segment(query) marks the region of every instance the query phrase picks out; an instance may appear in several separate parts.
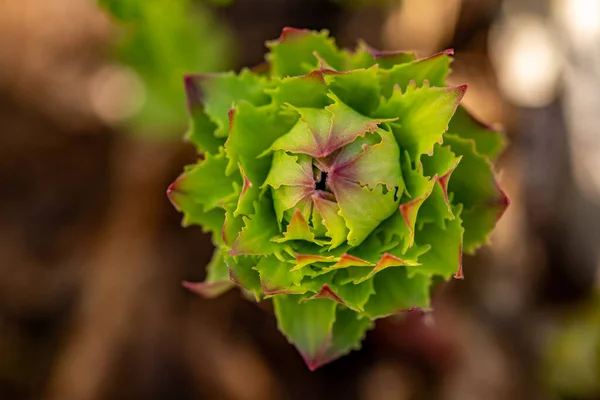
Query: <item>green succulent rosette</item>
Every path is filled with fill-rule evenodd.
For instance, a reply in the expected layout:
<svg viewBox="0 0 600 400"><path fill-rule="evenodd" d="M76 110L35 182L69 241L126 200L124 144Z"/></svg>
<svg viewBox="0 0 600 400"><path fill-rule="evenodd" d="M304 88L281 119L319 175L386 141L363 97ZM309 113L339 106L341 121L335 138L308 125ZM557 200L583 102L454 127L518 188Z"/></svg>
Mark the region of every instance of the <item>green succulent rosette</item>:
<svg viewBox="0 0 600 400"><path fill-rule="evenodd" d="M357 348L374 320L413 308L429 310L432 279L462 277L461 260L463 251L471 254L484 243L509 202L496 183L492 163L504 146L503 135L481 124L459 105L467 86L447 87L451 50L418 60L412 53L375 51L362 43L353 51L339 50L327 33L285 28L279 39L266 44L270 51L263 66L239 72L185 77L191 123L187 138L197 147L201 160L191 166L169 187L168 194L175 207L184 213L183 226L198 224L212 234L216 249L204 283L185 283L188 288L210 298L236 285L256 300L272 298L280 330L298 349L311 370Z"/></svg>

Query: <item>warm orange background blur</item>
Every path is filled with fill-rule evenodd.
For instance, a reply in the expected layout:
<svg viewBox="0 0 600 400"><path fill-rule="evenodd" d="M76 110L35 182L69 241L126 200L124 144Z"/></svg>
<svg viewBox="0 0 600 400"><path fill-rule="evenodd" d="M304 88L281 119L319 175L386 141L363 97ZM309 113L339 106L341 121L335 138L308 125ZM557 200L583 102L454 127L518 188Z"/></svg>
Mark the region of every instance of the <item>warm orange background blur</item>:
<svg viewBox="0 0 600 400"><path fill-rule="evenodd" d="M600 236L600 0L447 0L363 1L353 7L336 0L234 0L228 7L205 6L231 30L236 48L233 67L260 63L265 52L263 41L277 37L282 27L328 28L342 46L354 46L358 37L381 49L410 49L424 55L452 46L456 52L452 82L470 84L464 103L483 120L503 125L512 143L499 164L500 181L513 202L495 232L491 245L465 261L465 281L451 281L436 296L433 316L413 315L379 322L375 331L370 332L362 350L311 373L278 330L267 305L251 304L235 290L215 300L201 299L181 288L181 280L201 280L212 251L210 241L197 227L180 228L180 216L166 200L165 189L187 163L194 162L194 150L179 139L178 129L162 138L133 131L119 123L133 87L127 76L107 76L114 64L111 54L119 30L93 0L8 0L0 3L0 400L200 399L462 399L600 399L600 305L592 299L598 291L598 251Z"/></svg>

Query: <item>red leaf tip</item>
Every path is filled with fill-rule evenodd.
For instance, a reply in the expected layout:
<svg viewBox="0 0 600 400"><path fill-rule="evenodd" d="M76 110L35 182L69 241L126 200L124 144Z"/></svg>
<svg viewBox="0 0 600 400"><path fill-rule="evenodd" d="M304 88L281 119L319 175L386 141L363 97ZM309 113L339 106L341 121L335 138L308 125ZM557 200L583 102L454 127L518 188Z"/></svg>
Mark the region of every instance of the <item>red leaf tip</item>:
<svg viewBox="0 0 600 400"><path fill-rule="evenodd" d="M301 29L290 27L284 27L278 41L282 41L302 36L310 33L311 31L307 29Z"/></svg>
<svg viewBox="0 0 600 400"><path fill-rule="evenodd" d="M330 288L328 284L323 284L323 285L320 291L310 298L313 299L325 298L339 303L343 305L346 305L344 301Z"/></svg>
<svg viewBox="0 0 600 400"><path fill-rule="evenodd" d="M235 112L235 107L228 110L229 131L230 132L230 134L233 129L234 120Z"/></svg>
<svg viewBox="0 0 600 400"><path fill-rule="evenodd" d="M454 276L455 279L464 279L463 270L463 264L462 260L463 248L462 243L461 243L459 251L459 264L457 272Z"/></svg>
<svg viewBox="0 0 600 400"><path fill-rule="evenodd" d="M454 88L454 90L455 90L460 93L459 96L460 96L459 100L462 100L468 88L468 84L464 84Z"/></svg>
<svg viewBox="0 0 600 400"><path fill-rule="evenodd" d="M186 95L186 99L187 103L188 111L191 111L202 104L204 97L204 95L197 81L204 78L204 75L192 74L187 74L183 76L184 84L184 88Z"/></svg>
<svg viewBox="0 0 600 400"><path fill-rule="evenodd" d="M173 181L168 187L166 191L166 195L170 202L177 211L181 211L175 200L173 196L176 193L178 193L176 187L178 180Z"/></svg>
<svg viewBox="0 0 600 400"><path fill-rule="evenodd" d="M204 298L214 298L228 290L232 285L232 283L224 281L218 282L196 282L182 281L182 286L187 289L196 294Z"/></svg>

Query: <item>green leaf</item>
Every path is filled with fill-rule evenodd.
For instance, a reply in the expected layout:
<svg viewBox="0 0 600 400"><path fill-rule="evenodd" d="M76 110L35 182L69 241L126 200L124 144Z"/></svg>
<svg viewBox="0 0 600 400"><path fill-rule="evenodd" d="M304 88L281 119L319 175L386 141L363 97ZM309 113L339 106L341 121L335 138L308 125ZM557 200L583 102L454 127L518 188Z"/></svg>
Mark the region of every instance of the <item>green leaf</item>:
<svg viewBox="0 0 600 400"><path fill-rule="evenodd" d="M506 196L500 189L496 181L492 165L486 158L476 152L474 142L468 139L463 139L453 135L445 135L445 141L456 154L462 156L462 160L454 171L447 187L454 197L454 203L463 204L464 247L465 252L471 253L479 246L486 242L497 221L501 216L508 205L508 200Z"/></svg>
<svg viewBox="0 0 600 400"><path fill-rule="evenodd" d="M315 369L323 363L323 357L326 353L331 343L337 303L327 299L316 299L300 303L301 296L293 295L277 295L273 297L273 301L279 329L298 350L311 370Z"/></svg>
<svg viewBox="0 0 600 400"><path fill-rule="evenodd" d="M278 235L279 231L272 207L272 201L270 196L265 196L259 201L254 203L255 213L249 217L243 217L244 226L234 243L231 250L230 255L268 255L282 252L282 245L272 242L271 239Z"/></svg>
<svg viewBox="0 0 600 400"><path fill-rule="evenodd" d="M260 154L272 144L275 139L290 129L294 120L276 111L275 107L271 105L262 107L257 107L244 101L240 101L232 114L232 122L231 131L227 141L226 151L229 161L226 170L227 174L234 174L236 170L243 169L249 183L247 192L243 201L237 209L236 214L249 215L252 211L252 204L257 198L260 191L259 187L264 181L268 174L271 167L271 156L257 158Z"/></svg>
<svg viewBox="0 0 600 400"><path fill-rule="evenodd" d="M232 257L225 254L224 259L229 269L230 279L236 284L248 291L252 293L257 301L262 297L262 289L259 274L254 268L257 263L255 257L243 256Z"/></svg>
<svg viewBox="0 0 600 400"><path fill-rule="evenodd" d="M306 186L312 189L315 185L313 176L312 159L304 154L290 155L281 150L276 150L273 155L272 167L270 168L269 173L263 185L268 185L275 189L279 188L281 185L294 186Z"/></svg>
<svg viewBox="0 0 600 400"><path fill-rule="evenodd" d="M304 186L281 186L278 188L272 190L273 203L278 224L280 224L286 214L286 212L296 206L304 210L306 208L304 204L311 201L306 198L312 192L312 188ZM288 222L291 218L287 218Z"/></svg>
<svg viewBox="0 0 600 400"><path fill-rule="evenodd" d="M225 213L222 209L216 208L206 212L203 205L196 203L194 197L169 189L168 194L170 200L177 210L184 213L182 224L185 228L191 225L200 225L204 231L217 232L221 230L225 217Z"/></svg>
<svg viewBox="0 0 600 400"><path fill-rule="evenodd" d="M371 295L375 294L373 286L373 280L371 279L365 281L358 284L348 283L343 284L341 283L348 274L348 270L340 270L333 281L330 285L332 290L342 299L345 305L355 311L362 312L366 303Z"/></svg>
<svg viewBox="0 0 600 400"><path fill-rule="evenodd" d="M371 189L359 185L345 180L329 181L340 208L340 213L344 219L349 230L348 243L353 246L357 246L383 221L389 217L397 210L398 202L395 198L395 193L385 190L381 186Z"/></svg>
<svg viewBox="0 0 600 400"><path fill-rule="evenodd" d="M223 151L216 155L207 154L205 160L201 161L197 166L190 169L179 177L170 188L171 195L176 197L176 193L184 196L188 196L204 206L204 211L209 211L217 207L224 208L226 203L235 201L237 197L234 184L240 184L241 178L238 173L231 176L226 176L225 171L228 161Z"/></svg>
<svg viewBox="0 0 600 400"><path fill-rule="evenodd" d="M185 81L185 86L188 99L188 110L190 117L188 130L185 135L186 139L195 145L199 153L207 152L213 154L217 153L220 147L224 146L225 142L225 138L217 138L214 134L217 127L206 114L200 96L199 90L195 85L195 81L186 76Z"/></svg>
<svg viewBox="0 0 600 400"><path fill-rule="evenodd" d="M419 229L425 224L432 223L441 227L445 227L445 221L454 219L454 216L450 202L444 189L439 180L436 180L433 186L430 194L423 202L418 213L417 226Z"/></svg>
<svg viewBox="0 0 600 400"><path fill-rule="evenodd" d="M455 218L446 222L445 227L441 227L435 224L425 224L421 229L417 231L415 241L419 244L429 244L431 249L418 258L421 265L409 270L409 276L414 276L415 274L436 275L440 275L447 279L454 275L459 273L462 263L462 243L464 230L462 226L462 221L460 217L461 206L455 206L453 212Z"/></svg>
<svg viewBox="0 0 600 400"><path fill-rule="evenodd" d="M370 297L365 307L365 313L372 319L380 318L411 309L416 307L424 309L429 309L429 295L430 277L423 275L417 275L411 278L407 274L407 268L403 267L389 268L382 271L374 276L374 288L376 295Z"/></svg>
<svg viewBox="0 0 600 400"><path fill-rule="evenodd" d="M315 243L322 246L326 241L315 239L315 235L310 228L306 219L303 215L302 210L298 208L296 208L286 230L281 238L272 239L274 242L281 243L294 240L302 240Z"/></svg>
<svg viewBox="0 0 600 400"><path fill-rule="evenodd" d="M312 198L316 210L327 230L327 235L331 240L330 250L339 246L346 241L349 232L344 219L340 214L340 210L339 205L335 202L327 200L315 194Z"/></svg>
<svg viewBox="0 0 600 400"><path fill-rule="evenodd" d="M330 104L331 100L326 96L329 91L322 71L314 71L306 75L283 78L276 87L267 91L272 97L274 101L277 105L282 105L286 103L290 104L295 107L304 108L323 108Z"/></svg>
<svg viewBox="0 0 600 400"><path fill-rule="evenodd" d="M421 160L423 167L423 172L424 176L433 177L437 175L439 177L446 175L450 171L454 170L460 161L461 157L457 157L451 150L449 146L446 146L436 143L432 155L422 155Z"/></svg>
<svg viewBox="0 0 600 400"><path fill-rule="evenodd" d="M386 220L382 223L378 231L382 236L384 243L403 243L403 251L405 251L413 245L415 228L420 209L424 202L431 194L436 183L433 179L429 179L423 176L422 167L419 163L417 169L413 169L408 154L405 154L402 164L402 168L405 181L407 194L401 199L401 203L399 207L399 212L394 213Z"/></svg>
<svg viewBox="0 0 600 400"><path fill-rule="evenodd" d="M217 249L214 250L212 258L207 268L207 273L206 282L216 282L225 281L229 282L229 273L228 268L224 260L225 253L221 249Z"/></svg>
<svg viewBox="0 0 600 400"><path fill-rule="evenodd" d="M389 99L381 104L380 108L375 112L375 116L382 117L398 116L398 120L390 124L400 147L407 150L412 160L416 160L423 154L431 154L435 143L441 143L443 133L447 130L448 124L454 113L466 90L466 86L447 88L430 87L428 83L419 88L414 84L410 84L403 94L397 87Z"/></svg>
<svg viewBox="0 0 600 400"><path fill-rule="evenodd" d="M449 183L449 189L454 195L454 202L463 204L466 210L475 205L498 201L502 198L501 192L496 184L495 177L491 163L484 157L477 153L472 140L465 139L452 135L445 135L444 139L444 143L448 145L454 153L462 157L461 161L453 173Z"/></svg>
<svg viewBox="0 0 600 400"><path fill-rule="evenodd" d="M495 203L475 206L468 210L462 212L463 225L465 228L463 243L463 249L466 254L474 254L477 249L482 245L487 244L490 236L499 219L504 212L508 204L508 200Z"/></svg>
<svg viewBox="0 0 600 400"><path fill-rule="evenodd" d="M454 171L448 185L448 190L454 194L454 203L459 203L463 205L463 225L465 229L464 240L464 251L470 254L487 241L494 227L508 205L508 199L497 184L492 165L486 158L476 152L473 140L465 139L452 135L445 135L444 141L457 155L461 155L462 159Z"/></svg>
<svg viewBox="0 0 600 400"><path fill-rule="evenodd" d="M453 171L455 170L462 157L456 157L448 147L437 144L434 147L434 152L432 156L424 156L421 158L423 166L423 171L426 176L433 177L436 181L430 196L425 200L419 213L419 224L434 223L444 228L445 220L454 218L451 205L447 191L447 187Z"/></svg>
<svg viewBox="0 0 600 400"><path fill-rule="evenodd" d="M333 327L332 342L328 348L323 359L322 365L349 353L350 351L359 349L361 342L367 334L365 333L375 325L367 318L345 307L338 307L335 320Z"/></svg>
<svg viewBox="0 0 600 400"><path fill-rule="evenodd" d="M506 139L504 134L482 123L473 117L463 106L459 106L449 125L448 134L455 135L464 138L474 140L476 149L479 154L486 156L492 161L495 161L506 146Z"/></svg>
<svg viewBox="0 0 600 400"><path fill-rule="evenodd" d="M315 53L321 58L330 66L337 70L342 70L344 61L343 55L336 47L333 39L328 38L328 31L315 32L308 30L300 30L292 28L284 28L283 32L278 40L267 42L267 46L271 52L266 56L271 65L271 75L278 77L295 76L307 74L315 69L319 66L319 61Z"/></svg>
<svg viewBox="0 0 600 400"><path fill-rule="evenodd" d="M306 273L305 269L295 270L291 271L291 264L280 260L274 256L261 257L255 268L259 273L263 291L266 295L281 294L301 294L305 293L307 289L299 286Z"/></svg>
<svg viewBox="0 0 600 400"><path fill-rule="evenodd" d="M208 75L192 76L188 77L189 81L194 81L203 100L204 108L206 113L217 126L215 133L216 138L227 138L229 131L229 112L238 102L242 100L256 106L264 105L270 103L270 97L265 91L270 85L269 81L264 77L254 74L247 70L243 70L238 76L232 72Z"/></svg>
<svg viewBox="0 0 600 400"><path fill-rule="evenodd" d="M347 144L368 133L376 130L379 123L386 121L385 119L374 119L361 115L343 103L331 93L330 97L334 100L333 104L328 106L324 109L306 108L294 108L301 117L290 131L276 140L272 146L272 150L284 150L289 152L306 154L316 158L325 157Z"/></svg>
<svg viewBox="0 0 600 400"><path fill-rule="evenodd" d="M378 74L378 67L374 66L368 69L358 69L341 73L330 73L324 76L331 91L344 103L359 113L365 115L369 115L378 108L381 97L381 92Z"/></svg>
<svg viewBox="0 0 600 400"><path fill-rule="evenodd" d="M221 225L220 231L220 235L218 236L217 243L230 249L240 232L244 226L244 222L242 217L234 215L234 207L235 206L231 205L225 208L225 216L224 221Z"/></svg>
<svg viewBox="0 0 600 400"><path fill-rule="evenodd" d="M339 178L358 183L362 186L367 186L372 189L381 184L385 185L389 191L396 191L401 194L404 190L404 183L400 163L400 150L394 138L393 134L383 129L378 129L374 135L380 138L379 142L371 145L366 144L362 141L358 140L344 147L336 158L330 172L330 179L335 180Z"/></svg>
<svg viewBox="0 0 600 400"><path fill-rule="evenodd" d="M450 71L451 55L453 51L445 51L426 58L393 66L389 71L381 73L381 81L382 93L386 98L391 96L395 86L399 86L402 91L406 90L410 85L411 81L418 86L424 86L426 82L435 87L442 87L446 86L446 79Z"/></svg>

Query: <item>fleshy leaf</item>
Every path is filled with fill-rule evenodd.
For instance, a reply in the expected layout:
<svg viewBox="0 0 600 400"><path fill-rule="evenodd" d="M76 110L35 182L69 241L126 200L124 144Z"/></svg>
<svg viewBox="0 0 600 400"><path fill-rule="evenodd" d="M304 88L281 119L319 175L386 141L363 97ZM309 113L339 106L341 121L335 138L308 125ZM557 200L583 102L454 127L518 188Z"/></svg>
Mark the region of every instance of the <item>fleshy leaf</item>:
<svg viewBox="0 0 600 400"><path fill-rule="evenodd" d="M360 343L364 338L367 331L373 327L373 323L366 317L362 316L355 312L345 307L337 307L336 318L333 327L332 343L325 353L323 360L317 367L332 361L352 351L360 348Z"/></svg>
<svg viewBox="0 0 600 400"><path fill-rule="evenodd" d="M302 30L291 28L284 28L279 40L267 42L267 46L271 51L267 58L271 66L271 75L280 77L304 75L318 67L319 61L315 53L332 67L340 71L343 66L343 55L336 47L333 39L328 38L328 31L315 32L308 30Z"/></svg>
<svg viewBox="0 0 600 400"><path fill-rule="evenodd" d="M466 254L474 254L477 249L482 245L487 244L490 235L498 221L501 217L509 204L508 199L505 197L496 203L491 203L475 206L468 210L462 212L463 225L465 228L463 243L463 249Z"/></svg>
<svg viewBox="0 0 600 400"><path fill-rule="evenodd" d="M278 223L281 223L282 220L287 211L305 201L313 192L312 188L305 186L280 186L277 190L272 190L274 207Z"/></svg>
<svg viewBox="0 0 600 400"><path fill-rule="evenodd" d="M282 238L271 239L278 243L283 243L292 240L303 240L316 243L322 245L327 241L316 240L314 234L311 230L309 225L302 213L300 209L296 208L294 212L293 216L284 233Z"/></svg>
<svg viewBox="0 0 600 400"><path fill-rule="evenodd" d="M411 309L416 307L424 309L429 309L429 295L430 277L423 275L417 275L411 278L408 277L406 268L402 267L396 268L389 268L382 271L373 277L374 283L374 289L377 295L370 297L365 307L365 312L371 319L380 318Z"/></svg>
<svg viewBox="0 0 600 400"><path fill-rule="evenodd" d="M331 91L344 103L356 111L364 115L369 115L378 108L381 96L381 91L379 85L378 68L374 66L368 69L358 69L351 71L340 73L328 73L325 77Z"/></svg>
<svg viewBox="0 0 600 400"><path fill-rule="evenodd" d="M455 154L462 156L461 161L453 173L452 178L449 183L449 189L454 195L454 201L463 204L467 210L475 205L498 201L502 197L501 192L496 184L492 166L488 160L476 152L473 141L461 138L451 135L446 135L444 140Z"/></svg>
<svg viewBox="0 0 600 400"><path fill-rule="evenodd" d="M329 90L322 71L316 70L305 75L283 78L280 83L276 88L267 91L272 97L276 104L281 105L287 103L299 108L323 108L330 104L331 100L327 95Z"/></svg>
<svg viewBox="0 0 600 400"><path fill-rule="evenodd" d="M379 186L373 189L362 187L357 184L343 180L334 181L330 182L339 204L341 214L344 219L349 230L348 243L353 246L359 245L379 224L390 216L397 210L398 204L394 192L385 191L383 187Z"/></svg>
<svg viewBox="0 0 600 400"><path fill-rule="evenodd" d="M485 243L490 233L508 205L508 200L506 196L500 189L495 178L492 166L486 158L476 152L474 142L468 139L463 139L453 135L445 135L445 141L455 154L463 156L461 161L453 173L448 186L449 191L453 193L455 203L463 204L464 248L465 252L471 253L479 246Z"/></svg>
<svg viewBox="0 0 600 400"><path fill-rule="evenodd" d="M243 100L251 103L257 106L268 104L270 99L268 95L265 93L265 89L269 87L269 81L265 78L256 75L247 70L243 70L239 75L233 73L196 75L190 75L186 76L186 85L189 97L191 92L190 88L193 84L195 97L200 99L204 107L204 111L217 126L214 136L218 138L223 138L227 137L229 129L229 120L228 113L238 101ZM191 102L190 97L187 102Z"/></svg>
<svg viewBox="0 0 600 400"><path fill-rule="evenodd" d="M388 190L395 190L399 193L403 193L404 185L400 163L400 150L392 134L386 130L378 129L375 133L381 138L380 142L372 145L363 144L360 152L353 158L347 157L345 153L354 153L353 143L343 148L336 159L336 163L332 167L330 174L330 179L342 178L370 188L374 188L378 185L382 184L386 186Z"/></svg>
<svg viewBox="0 0 600 400"><path fill-rule="evenodd" d="M277 112L274 106L257 107L245 101L240 101L231 115L231 129L226 145L226 154L229 160L226 170L227 174L233 174L241 166L251 184L249 191L246 195L247 199L245 204L250 204L257 199L260 186L268 175L271 164L271 157L258 157L277 137L289 130L293 123L293 118ZM248 215L252 210L242 209L237 212Z"/></svg>
<svg viewBox="0 0 600 400"><path fill-rule="evenodd" d="M170 186L169 191L173 199L188 196L204 206L204 211L209 211L216 207L224 207L226 202L232 202L237 200L234 187L234 183L238 183L242 180L239 174L235 174L231 176L226 176L225 171L228 161L223 151L216 155L207 154L206 159L202 161L196 166L183 174Z"/></svg>
<svg viewBox="0 0 600 400"><path fill-rule="evenodd" d="M373 280L371 279L365 281L357 284L350 283L342 284L343 276L347 271L343 270L339 271L331 285L332 290L342 299L345 305L355 311L362 312L366 303L371 295L375 293L373 286Z"/></svg>
<svg viewBox="0 0 600 400"><path fill-rule="evenodd" d="M302 270L291 270L289 263L280 260L274 256L261 257L255 269L259 272L263 292L267 295L282 294L301 294L307 292L299 286L305 274Z"/></svg>
<svg viewBox="0 0 600 400"><path fill-rule="evenodd" d="M306 154L316 158L326 157L341 147L352 142L357 138L377 129L378 124L389 119L374 119L361 115L343 103L334 96L330 95L335 102L324 109L300 108L296 109L300 115L300 119L292 129L274 142L272 148L276 150L284 150L289 152Z"/></svg>
<svg viewBox="0 0 600 400"><path fill-rule="evenodd" d="M185 227L192 225L202 225L203 231L218 232L224 223L225 213L222 209L216 208L209 211L204 211L204 207L200 204L195 202L193 197L180 193L173 189L169 188L167 194L171 202L177 210L184 213L182 224Z"/></svg>
<svg viewBox="0 0 600 400"><path fill-rule="evenodd" d="M233 257L226 255L224 258L229 270L229 277L232 282L242 288L253 293L257 301L261 298L262 290L259 274L254 268L257 262L253 257L243 256Z"/></svg>
<svg viewBox="0 0 600 400"><path fill-rule="evenodd" d="M412 169L408 154L406 154L402 163L407 195L403 197L403 201L399 207L399 213L392 214L392 217L385 221L381 230L387 239L384 241L389 242L395 236L404 241L404 251L413 245L415 228L419 211L422 205L432 192L436 181L435 179L428 179L423 176L421 165L416 169Z"/></svg>
<svg viewBox="0 0 600 400"><path fill-rule="evenodd" d="M242 255L267 255L281 252L281 246L271 241L272 238L278 235L279 231L269 198L265 196L262 200L255 203L255 213L249 217L243 217L244 223L244 227L235 241L230 252L231 256Z"/></svg>
<svg viewBox="0 0 600 400"><path fill-rule="evenodd" d="M192 76L187 76L184 81L187 98L188 112L190 117L189 122L189 127L185 137L195 145L200 153L206 152L213 153L217 153L218 149L224 145L225 139L216 137L215 132L218 126L212 122L204 110L203 100L203 94L197 84L196 79Z"/></svg>
<svg viewBox="0 0 600 400"><path fill-rule="evenodd" d="M332 334L336 313L337 303L328 299L316 299L300 303L301 296L289 295L275 295L273 299L274 306L279 328L293 345L297 347L309 369L314 370L325 362L327 352L332 342Z"/></svg>
<svg viewBox="0 0 600 400"><path fill-rule="evenodd" d="M276 189L282 185L293 186L307 186L312 189L315 184L313 176L312 165L311 158L303 154L295 155L288 155L285 151L279 150L274 152L272 166L266 179L263 185L268 185Z"/></svg>
<svg viewBox="0 0 600 400"><path fill-rule="evenodd" d="M434 152L432 156L425 156L421 158L424 175L432 177L436 182L430 195L423 204L419 216L419 221L420 225L427 223L436 223L443 228L445 220L454 218L450 201L447 190L449 181L453 172L456 168L462 158L457 156L446 146L442 146L437 143L434 147Z"/></svg>
<svg viewBox="0 0 600 400"><path fill-rule="evenodd" d="M460 206L457 206L454 211L455 218L446 222L445 228L441 228L435 224L425 224L421 229L417 231L415 240L419 244L430 244L430 250L419 257L420 266L408 270L410 277L415 274L436 275L442 276L446 279L453 275L458 274L462 264L462 248L463 232L462 221L460 217Z"/></svg>
<svg viewBox="0 0 600 400"><path fill-rule="evenodd" d="M239 233L244 226L244 221L242 217L234 215L233 206L229 206L231 207L226 207L224 221L222 224L220 239L220 244L229 248L233 245Z"/></svg>
<svg viewBox="0 0 600 400"><path fill-rule="evenodd" d="M412 80L418 86L422 86L427 81L433 86L438 87L442 87L446 86L446 79L450 71L451 56L454 50L446 50L432 56L406 63L393 66L388 72L382 73L381 84L384 97L390 97L395 86L399 86L402 91L406 90Z"/></svg>
<svg viewBox="0 0 600 400"><path fill-rule="evenodd" d="M384 118L398 115L398 120L391 125L399 145L408 151L411 159L415 160L422 154L431 154L434 144L442 142L442 135L447 129L449 122L466 91L466 85L452 88L441 87L431 87L427 83L418 88L414 83L409 85L403 94L397 86L390 98L380 106L375 115Z"/></svg>
<svg viewBox="0 0 600 400"><path fill-rule="evenodd" d="M348 231L344 219L340 214L340 210L338 204L334 202L325 199L320 196L315 194L312 199L320 217L327 230L327 235L331 240L331 249L335 248L342 244L347 239Z"/></svg>
<svg viewBox="0 0 600 400"><path fill-rule="evenodd" d="M481 122L474 118L463 106L459 106L454 116L450 122L448 133L454 135L468 139L474 140L476 149L479 154L486 156L492 161L495 161L506 145L506 139L504 134Z"/></svg>

